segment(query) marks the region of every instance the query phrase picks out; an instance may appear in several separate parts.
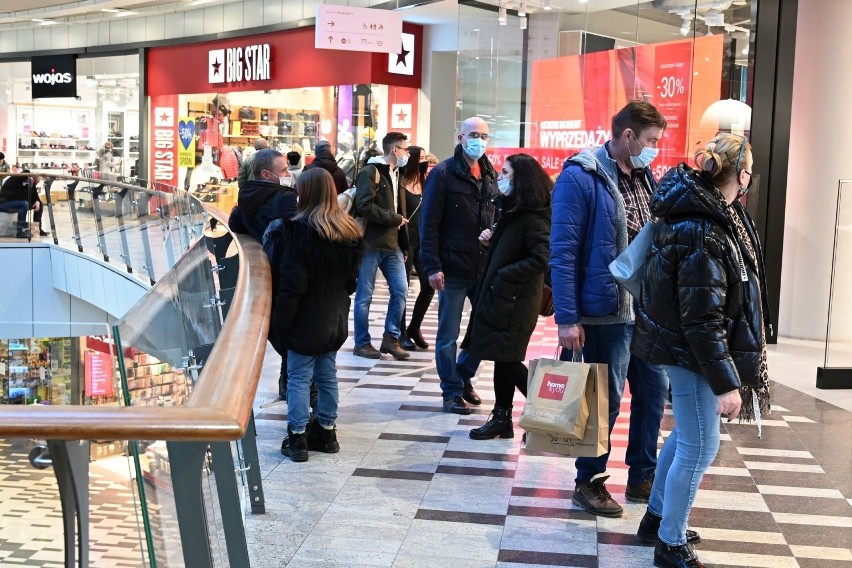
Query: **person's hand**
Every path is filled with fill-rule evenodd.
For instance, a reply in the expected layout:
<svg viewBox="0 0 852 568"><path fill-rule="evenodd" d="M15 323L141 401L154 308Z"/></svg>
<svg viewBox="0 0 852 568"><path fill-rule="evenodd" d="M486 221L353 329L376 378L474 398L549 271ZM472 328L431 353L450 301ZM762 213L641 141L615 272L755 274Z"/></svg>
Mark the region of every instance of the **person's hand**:
<svg viewBox="0 0 852 568"><path fill-rule="evenodd" d="M432 288L439 292L444 290L444 276L443 272L437 272L429 276L429 283Z"/></svg>
<svg viewBox="0 0 852 568"><path fill-rule="evenodd" d="M33 210L36 212L40 211L41 205L40 201L36 201L33 207Z"/></svg>
<svg viewBox="0 0 852 568"><path fill-rule="evenodd" d="M742 402L739 390L734 390L722 395L717 395L717 408L716 413L726 415L729 421L738 417L742 406Z"/></svg>
<svg viewBox="0 0 852 568"><path fill-rule="evenodd" d="M579 325L568 327L560 327L558 330L559 345L564 348L572 351L578 354L582 349L585 342L585 334L583 326L578 324Z"/></svg>
<svg viewBox="0 0 852 568"><path fill-rule="evenodd" d="M403 256L404 263L406 263L408 260L408 256L409 255L405 254Z"/></svg>
<svg viewBox="0 0 852 568"><path fill-rule="evenodd" d="M400 229L404 226L409 222L409 219L402 217L401 223L400 223L399 227Z"/></svg>
<svg viewBox="0 0 852 568"><path fill-rule="evenodd" d="M487 245L492 237L493 233L492 233L491 229L485 228L487 229L483 230L479 236L479 240L483 245Z"/></svg>

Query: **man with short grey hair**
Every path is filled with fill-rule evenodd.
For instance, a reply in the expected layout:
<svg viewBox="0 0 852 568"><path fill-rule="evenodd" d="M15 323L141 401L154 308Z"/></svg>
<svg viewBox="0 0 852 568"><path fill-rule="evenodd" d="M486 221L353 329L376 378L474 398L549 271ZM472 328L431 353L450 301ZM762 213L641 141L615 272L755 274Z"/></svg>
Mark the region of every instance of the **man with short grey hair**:
<svg viewBox="0 0 852 568"><path fill-rule="evenodd" d="M229 226L234 232L248 234L260 242L269 223L276 219L289 219L296 214L296 194L292 189L283 185L281 180L288 176L287 160L279 151L270 149L265 149L257 152L251 159L251 171L253 178L239 187L237 205L232 211L229 221Z"/></svg>
<svg viewBox="0 0 852 568"><path fill-rule="evenodd" d="M247 181L256 179L251 166L254 154L243 161L239 169L238 180L238 186L241 187ZM264 150L269 148L269 142L263 138L256 138L254 142L254 147L256 151Z"/></svg>

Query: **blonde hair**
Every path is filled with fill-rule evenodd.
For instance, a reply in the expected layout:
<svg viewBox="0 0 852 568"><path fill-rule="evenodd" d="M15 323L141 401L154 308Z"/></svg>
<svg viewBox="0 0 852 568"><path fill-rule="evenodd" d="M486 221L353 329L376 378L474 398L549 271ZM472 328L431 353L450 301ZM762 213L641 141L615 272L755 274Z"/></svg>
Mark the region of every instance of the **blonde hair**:
<svg viewBox="0 0 852 568"><path fill-rule="evenodd" d="M362 231L352 217L339 206L337 199L337 194L332 176L325 170L321 168L315 168L304 171L299 175L296 185L296 191L299 197L298 212L294 219L303 220L326 239L333 242L354 241L362 237Z"/></svg>
<svg viewBox="0 0 852 568"><path fill-rule="evenodd" d="M750 145L745 137L727 133L719 133L709 142L705 148L698 151L695 155L694 160L703 177L716 186L725 185L738 176L742 169L750 170L752 159Z"/></svg>

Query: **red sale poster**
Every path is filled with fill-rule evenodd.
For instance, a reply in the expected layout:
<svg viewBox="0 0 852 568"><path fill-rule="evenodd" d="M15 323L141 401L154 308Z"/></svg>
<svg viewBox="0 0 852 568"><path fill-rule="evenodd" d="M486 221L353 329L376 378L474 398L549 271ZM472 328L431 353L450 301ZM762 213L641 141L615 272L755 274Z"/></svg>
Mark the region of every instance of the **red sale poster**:
<svg viewBox="0 0 852 568"><path fill-rule="evenodd" d="M639 99L654 103L669 123L660 146L660 155L653 165L654 174L658 179L670 168L682 161L690 162L695 150L716 133L713 127L700 128L700 120L703 113L713 102L720 100L724 47L724 36L716 35L684 40L535 61L532 65L530 148L521 150L536 157L550 174L558 174L565 159L584 148L601 145L611 137L611 118L630 100ZM488 154L498 168L506 156L520 149L492 148Z"/></svg>
<svg viewBox="0 0 852 568"><path fill-rule="evenodd" d="M90 397L99 396L114 396L114 375L112 358L110 354L94 351L89 351L85 353L84 365L85 371L85 383L86 395Z"/></svg>

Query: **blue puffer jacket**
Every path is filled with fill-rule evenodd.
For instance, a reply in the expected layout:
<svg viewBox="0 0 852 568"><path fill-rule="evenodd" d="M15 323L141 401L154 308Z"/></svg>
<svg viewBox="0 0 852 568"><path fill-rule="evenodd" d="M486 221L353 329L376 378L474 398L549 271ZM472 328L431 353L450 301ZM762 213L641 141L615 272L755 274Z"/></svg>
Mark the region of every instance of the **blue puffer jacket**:
<svg viewBox="0 0 852 568"><path fill-rule="evenodd" d="M585 150L567 160L553 190L550 262L556 324L581 324L596 325L625 323L633 320L632 298L624 288L618 285L607 267L627 246L628 238L624 201L618 189L618 164L610 156L605 145L594 149ZM646 176L653 190L655 186L650 170L646 169Z"/></svg>

